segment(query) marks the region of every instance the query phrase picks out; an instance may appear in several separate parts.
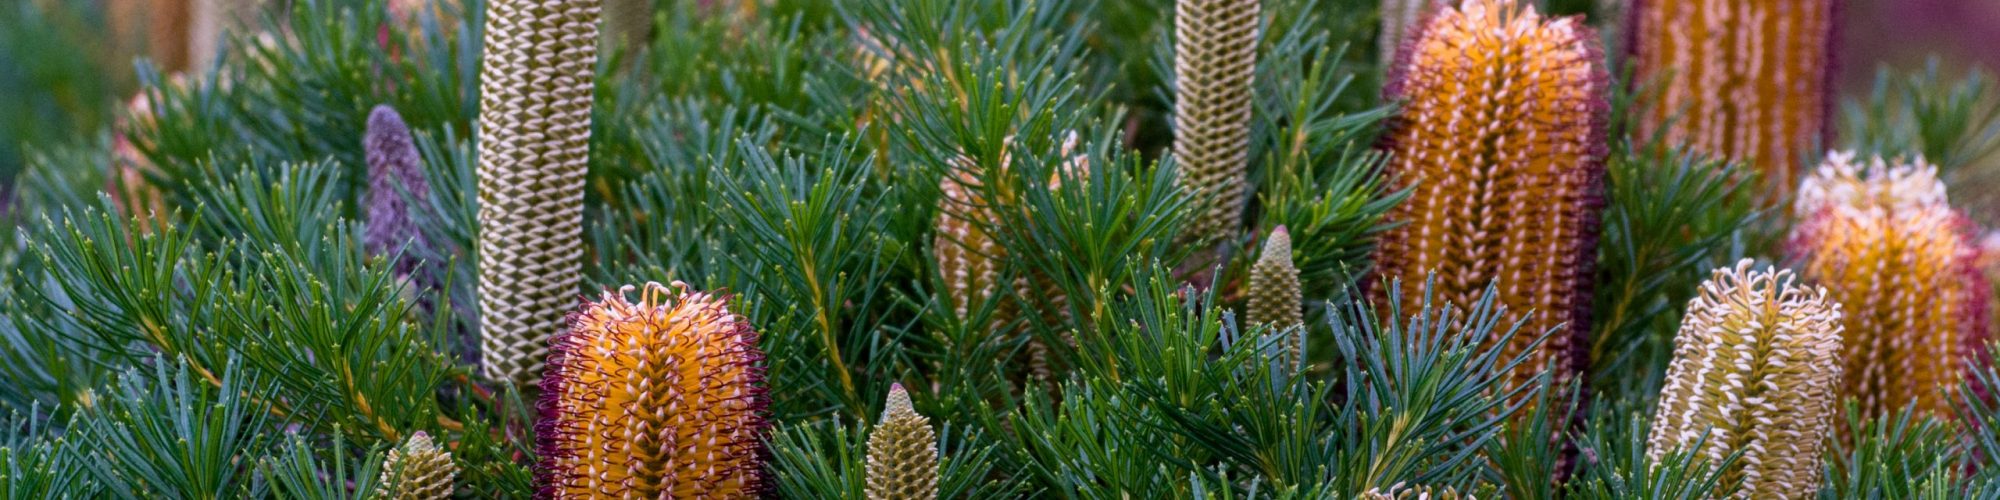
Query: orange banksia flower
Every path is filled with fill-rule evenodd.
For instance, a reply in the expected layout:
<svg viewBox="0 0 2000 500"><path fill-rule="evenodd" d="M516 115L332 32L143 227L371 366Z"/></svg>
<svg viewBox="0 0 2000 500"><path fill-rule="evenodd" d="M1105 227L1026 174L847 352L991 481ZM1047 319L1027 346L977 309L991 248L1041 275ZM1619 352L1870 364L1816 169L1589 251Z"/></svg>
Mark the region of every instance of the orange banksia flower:
<svg viewBox="0 0 2000 500"><path fill-rule="evenodd" d="M607 293L569 316L569 331L555 339L539 401L537 487L542 498L644 497L655 498L749 498L761 493L766 485L762 441L768 426L764 412L768 404L756 335L743 318L730 311L725 297L687 290L685 284L675 283L672 289L653 282L645 286L637 303L627 301L633 286Z"/></svg>
<svg viewBox="0 0 2000 500"><path fill-rule="evenodd" d="M1394 277L1406 283L1423 283L1431 272L1437 275L1434 292L1439 300L1469 308L1496 279L1499 303L1514 320L1532 312L1534 318L1510 338L1494 338L1508 357L1529 354L1513 378L1525 383L1553 361L1557 385L1578 377L1587 364L1582 348L1589 328L1590 285L1596 254L1605 167L1609 90L1596 35L1577 18L1550 19L1513 0L1473 0L1458 8L1438 9L1400 51L1384 94L1405 104L1383 141L1391 157L1387 168L1401 185L1416 189L1389 217L1405 224L1385 233L1376 252L1381 284ZM1425 294L1405 293L1403 310L1415 310ZM1561 328L1530 354L1527 347L1560 324ZM1386 286L1376 286L1378 300L1387 300Z"/></svg>
<svg viewBox="0 0 2000 500"><path fill-rule="evenodd" d="M1826 290L1795 286L1790 271L1754 271L1748 259L1731 268L1717 269L1689 305L1659 400L1648 444L1648 453L1657 460L1676 450L1690 451L1719 464L1734 454L1741 454L1720 472L1723 484L1742 483L1736 498L1812 498L1820 483L1821 458L1835 414L1838 384L1841 376L1842 313L1840 304L1829 299Z"/></svg>
<svg viewBox="0 0 2000 500"><path fill-rule="evenodd" d="M1833 26L1838 0L1634 0L1628 11L1626 38L1635 85L1658 87L1662 93L1656 101L1637 109L1637 138L1663 133L1668 143L1693 147L1696 151L1755 163L1775 189L1788 190L1796 184L1796 173L1825 143L1830 131Z"/></svg>
<svg viewBox="0 0 2000 500"><path fill-rule="evenodd" d="M1944 188L1933 167L1921 161L1896 165L1877 157L1864 164L1854 161L1852 154L1835 152L1800 186L1795 208L1801 221L1790 239L1790 253L1801 260L1805 276L1831 290L1832 296L1846 307L1843 396L1858 398L1865 415L1890 415L1911 404L1926 412L1945 412L1948 399L1942 391L1958 384L1969 359L1967 340L1983 338L1988 324L1983 280L1977 279L1977 251L1964 218L1946 204Z"/></svg>

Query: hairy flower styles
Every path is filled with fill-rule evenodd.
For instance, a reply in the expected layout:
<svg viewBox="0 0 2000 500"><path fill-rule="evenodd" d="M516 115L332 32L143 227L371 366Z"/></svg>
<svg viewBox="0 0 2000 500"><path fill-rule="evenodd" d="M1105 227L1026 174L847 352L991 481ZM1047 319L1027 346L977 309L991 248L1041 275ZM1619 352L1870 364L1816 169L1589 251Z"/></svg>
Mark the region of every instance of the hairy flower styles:
<svg viewBox="0 0 2000 500"><path fill-rule="evenodd" d="M1605 171L1609 90L1595 35L1576 18L1548 19L1514 0L1476 0L1437 11L1399 54L1386 95L1406 103L1383 141L1392 157L1387 170L1414 192L1390 216L1406 224L1385 233L1376 254L1381 276L1418 284L1435 272L1437 298L1464 308L1474 303L1485 288L1497 282L1499 302L1514 319L1533 312L1532 320L1510 338L1494 338L1508 356L1529 355L1512 378L1522 384L1553 363L1558 386L1580 376L1587 362L1581 349L1590 324L1588 317ZM1526 351L1538 337L1559 327L1535 352ZM1422 294L1405 294L1405 310L1414 310Z"/></svg>
<svg viewBox="0 0 2000 500"><path fill-rule="evenodd" d="M1909 405L1933 413L1945 412L1948 398L1941 390L1957 386L1968 361L1967 341L1986 337L1985 287L1976 270L1977 249L1964 218L1946 204L1943 184L1937 179L1935 169L1921 160L1896 165L1878 157L1862 164L1849 153L1835 152L1800 186L1795 208L1802 221L1790 238L1790 254L1802 260L1804 276L1830 289L1833 297L1846 307L1843 396L1857 398L1866 416L1890 415Z"/></svg>
<svg viewBox="0 0 2000 500"><path fill-rule="evenodd" d="M652 282L643 288L639 302L626 300L633 287L605 293L570 316L568 331L555 339L538 406L537 445L541 460L536 469L540 498L647 497L704 498L745 498L761 493L766 485L762 441L768 426L763 412L768 405L756 335L743 318L730 311L725 297L690 291L678 282L671 288Z"/></svg>
<svg viewBox="0 0 2000 500"><path fill-rule="evenodd" d="M1754 162L1775 189L1791 189L1796 181L1795 172L1826 142L1830 129L1832 62L1837 0L1633 0L1627 11L1626 43L1634 73L1632 82L1640 88L1658 88L1663 93L1652 103L1636 110L1637 138L1663 134L1669 143L1688 145L1699 152Z"/></svg>
<svg viewBox="0 0 2000 500"><path fill-rule="evenodd" d="M1842 309L1824 290L1796 286L1789 270L1754 270L1747 259L1730 268L1717 269L1692 301L1675 342L1674 357L1666 376L1650 436L1648 453L1656 460L1680 448L1719 463L1737 453L1741 454L1721 472L1723 484L1742 483L1736 498L1812 498L1820 484L1821 458L1834 417L1840 362Z"/></svg>

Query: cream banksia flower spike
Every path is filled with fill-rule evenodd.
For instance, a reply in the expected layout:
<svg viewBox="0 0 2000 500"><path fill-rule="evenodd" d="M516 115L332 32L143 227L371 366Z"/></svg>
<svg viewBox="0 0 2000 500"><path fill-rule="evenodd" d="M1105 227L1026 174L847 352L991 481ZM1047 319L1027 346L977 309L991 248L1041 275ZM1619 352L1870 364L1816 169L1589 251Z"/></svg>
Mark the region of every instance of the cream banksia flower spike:
<svg viewBox="0 0 2000 500"><path fill-rule="evenodd" d="M929 419L917 413L905 389L899 384L894 384L890 390L883 414L868 438L866 494L869 500L932 500L938 497L938 481L939 473L937 440Z"/></svg>
<svg viewBox="0 0 2000 500"><path fill-rule="evenodd" d="M944 291L952 311L958 319L969 319L974 311L1001 290L1001 267L1007 256L1006 250L990 231L1001 223L996 211L1015 200L1000 200L997 204L986 199L978 186L980 168L970 157L956 156L940 184L941 199L932 250L935 264L945 286ZM1017 298L1045 297L1048 303L1027 305L1041 307L1039 318L1050 324L1060 323L1067 311L1062 310L1065 300L1044 273L1025 271L1013 280L1012 286ZM1064 160L1050 178L1048 189L1061 191L1064 179L1088 179L1090 158L1080 150L1078 134L1068 130L1064 135L1057 155ZM1031 376L1046 382L1051 375L1045 346L1032 339L1028 347ZM1012 302L1006 302L995 312L989 323L996 328L1013 320L1022 310ZM1003 174L1011 165L1011 153L1002 151L999 168ZM1004 142L1011 148L1012 138Z"/></svg>
<svg viewBox="0 0 2000 500"><path fill-rule="evenodd" d="M1385 491L1379 488L1369 490L1360 495L1356 500L1478 500L1474 495L1461 495L1455 490L1449 487L1435 488L1424 486L1415 486L1407 487L1399 483Z"/></svg>
<svg viewBox="0 0 2000 500"><path fill-rule="evenodd" d="M1635 138L1662 134L1669 143L1689 146L1700 152L1755 163L1775 190L1789 190L1797 184L1796 172L1825 144L1830 132L1833 43L1838 0L1631 0L1625 32L1634 85L1640 88L1659 88L1663 93L1653 103L1636 109Z"/></svg>
<svg viewBox="0 0 2000 500"><path fill-rule="evenodd" d="M426 433L420 431L411 435L402 446L391 450L383 464L377 498L383 500L439 500L451 498L454 488L454 483L458 470L449 452L436 445Z"/></svg>
<svg viewBox="0 0 2000 500"><path fill-rule="evenodd" d="M1742 483L1735 498L1812 498L1820 483L1821 459L1834 419L1837 385L1841 375L1842 309L1823 289L1797 286L1788 270L1755 270L1747 258L1734 268L1717 269L1691 302L1675 342L1674 356L1667 373L1649 439L1648 453L1656 461L1677 450L1686 450L1719 464L1732 454L1741 453L1721 474L1721 484Z"/></svg>
<svg viewBox="0 0 2000 500"><path fill-rule="evenodd" d="M1175 11L1173 153L1179 168L1183 188L1200 201L1194 204L1194 218L1187 231L1189 241L1212 243L1233 237L1241 218L1247 181L1249 136L1260 20L1259 0L1177 0Z"/></svg>
<svg viewBox="0 0 2000 500"><path fill-rule="evenodd" d="M649 498L750 498L762 493L766 484L762 441L768 426L764 412L768 404L756 335L743 318L730 311L726 298L690 290L678 281L670 288L653 282L644 287L637 302L628 301L629 286L587 303L569 318L569 330L555 340L538 405L536 480L540 498L644 497Z"/></svg>
<svg viewBox="0 0 2000 500"><path fill-rule="evenodd" d="M1251 325L1269 326L1275 334L1284 336L1280 343L1285 364L1293 370L1302 369L1304 356L1304 322L1299 272L1292 262L1291 241L1285 227L1277 226L1267 237L1260 257L1251 267L1249 279L1247 317Z"/></svg>
<svg viewBox="0 0 2000 500"><path fill-rule="evenodd" d="M480 325L486 376L533 385L540 371L548 340L562 329L564 316L578 291L583 253L582 220L590 134L599 5L596 0L493 0L487 7L482 74L478 177L479 207L478 249Z"/></svg>
<svg viewBox="0 0 2000 500"><path fill-rule="evenodd" d="M991 205L980 193L974 163L969 157L957 156L954 165L941 182L941 206L936 228L933 255L939 272L945 283L945 291L956 318L969 318L973 309L986 302L997 290L1001 264L1005 258L1004 250L989 230L999 223Z"/></svg>
<svg viewBox="0 0 2000 500"><path fill-rule="evenodd" d="M1947 204L1944 187L1934 168L1921 160L1897 165L1880 158L1857 163L1851 153L1835 152L1800 186L1795 207L1801 223L1791 235L1790 253L1801 260L1804 276L1831 289L1833 298L1846 305L1843 396L1859 399L1863 413L1871 417L1893 414L1907 406L1942 416L1947 410L1947 391L1959 384L1970 359L1969 340L1984 339L1990 319L1984 304L1986 284L1976 271L1977 249L1964 218Z"/></svg>
<svg viewBox="0 0 2000 500"><path fill-rule="evenodd" d="M1506 309L1506 325L1532 312L1532 320L1509 337L1490 340L1503 348L1503 360L1526 354L1511 383L1525 383L1554 364L1553 382L1559 386L1579 377L1587 363L1583 349L1587 333L1607 149L1609 89L1596 35L1577 18L1545 19L1531 7L1512 0L1470 0L1461 7L1438 9L1399 54L1384 92L1390 100L1405 102L1401 114L1392 120L1382 146L1391 154L1387 169L1402 186L1414 186L1413 194L1389 215L1404 224L1385 233L1375 253L1382 286L1375 286L1377 301L1386 300L1388 279L1420 284L1436 272L1435 295L1442 302L1470 308L1489 285L1498 283L1497 303ZM1426 294L1405 293L1403 311L1416 310ZM1543 332L1555 331L1533 352L1527 350Z"/></svg>

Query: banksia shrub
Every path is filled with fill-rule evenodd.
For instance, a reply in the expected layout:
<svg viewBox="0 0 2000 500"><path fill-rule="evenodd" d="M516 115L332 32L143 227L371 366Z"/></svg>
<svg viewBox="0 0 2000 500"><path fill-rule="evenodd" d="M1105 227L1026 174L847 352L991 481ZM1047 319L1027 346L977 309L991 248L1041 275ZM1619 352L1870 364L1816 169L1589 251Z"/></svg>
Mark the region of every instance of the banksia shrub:
<svg viewBox="0 0 2000 500"><path fill-rule="evenodd" d="M1940 391L1958 385L1970 354L1964 349L1968 339L1983 338L1988 321L1976 269L1977 251L1962 217L1947 205L1944 190L1933 167L1921 161L1893 165L1879 157L1860 164L1849 153L1834 153L1800 186L1795 208L1802 222L1793 232L1789 251L1800 260L1806 277L1832 290L1833 298L1846 306L1843 396L1857 398L1866 416L1890 415L1911 404L1921 411L1943 412L1949 399Z"/></svg>
<svg viewBox="0 0 2000 500"><path fill-rule="evenodd" d="M938 498L938 481L939 473L936 435L927 418L916 412L907 393L899 383L891 387L882 417L868 437L866 490L869 500L926 500Z"/></svg>
<svg viewBox="0 0 2000 500"><path fill-rule="evenodd" d="M548 339L562 328L564 315L578 290L584 246L581 230L590 137L599 4L594 0L547 2L532 0L494 0L488 4L482 72L478 178L480 231L478 244L480 325L486 374L490 377L532 384L540 370Z"/></svg>
<svg viewBox="0 0 2000 500"><path fill-rule="evenodd" d="M368 166L369 188L366 197L367 223L364 235L364 246L372 255L404 253L394 266L399 273L412 273L422 256L416 252L426 248L411 209L423 207L427 202L429 190L410 131L399 114L391 106L377 106L370 114L364 139L364 150Z"/></svg>
<svg viewBox="0 0 2000 500"><path fill-rule="evenodd" d="M1721 472L1721 484L1742 483L1736 498L1812 498L1820 484L1822 453L1834 420L1836 388L1842 369L1840 363L1842 309L1823 289L1811 289L1796 285L1789 270L1754 270L1747 259L1732 268L1717 269L1691 302L1678 335L1653 424L1647 453L1657 461L1678 449L1692 452L1718 464L1733 454L1741 454Z"/></svg>
<svg viewBox="0 0 2000 500"><path fill-rule="evenodd" d="M628 301L629 286L587 303L569 317L570 329L554 340L538 408L536 482L542 497L563 498L623 497L746 498L762 493L765 483L762 443L767 426L763 412L768 405L756 335L744 319L731 311L723 297L688 290L678 282L675 289L649 282L636 303Z"/></svg>
<svg viewBox="0 0 2000 500"><path fill-rule="evenodd" d="M1188 240L1212 242L1233 237L1243 209L1247 179L1249 136L1253 104L1253 84L1259 38L1259 0L1178 0L1175 11L1173 149L1185 191L1198 198L1188 230Z"/></svg>
<svg viewBox="0 0 2000 500"><path fill-rule="evenodd" d="M1477 0L1437 11L1400 52L1385 93L1390 100L1406 101L1401 115L1393 119L1383 147L1392 155L1387 168L1403 186L1415 186L1411 196L1390 214L1406 224L1385 233L1376 253L1381 279L1423 284L1430 273L1436 273L1435 295L1445 302L1468 308L1497 279L1499 301L1515 319L1532 312L1534 318L1510 338L1492 339L1505 346L1503 360L1524 352L1541 334L1559 328L1516 370L1516 382L1528 381L1553 361L1557 385L1579 376L1586 363L1581 349L1587 334L1605 166L1609 90L1595 35L1576 18L1545 19L1532 8L1510 0ZM1423 294L1405 294L1403 310L1417 310ZM1388 286L1376 286L1378 299Z"/></svg>
<svg viewBox="0 0 2000 500"><path fill-rule="evenodd" d="M1795 172L1824 146L1830 130L1833 30L1837 0L1635 0L1628 6L1627 47L1635 87L1660 89L1659 98L1635 111L1637 138L1663 134L1669 143L1689 146L1696 151L1755 163L1775 189L1791 189L1796 181Z"/></svg>
<svg viewBox="0 0 2000 500"><path fill-rule="evenodd" d="M1248 296L1247 318L1251 325L1265 325L1284 337L1280 343L1286 364L1295 370L1302 366L1304 357L1303 347L1304 323L1299 273L1293 263L1290 237L1284 226L1279 226L1267 236L1261 255L1251 268Z"/></svg>
<svg viewBox="0 0 2000 500"><path fill-rule="evenodd" d="M420 431L413 434L399 447L391 450L383 464L377 498L387 500L439 500L451 497L458 470L449 452L436 445L426 433Z"/></svg>

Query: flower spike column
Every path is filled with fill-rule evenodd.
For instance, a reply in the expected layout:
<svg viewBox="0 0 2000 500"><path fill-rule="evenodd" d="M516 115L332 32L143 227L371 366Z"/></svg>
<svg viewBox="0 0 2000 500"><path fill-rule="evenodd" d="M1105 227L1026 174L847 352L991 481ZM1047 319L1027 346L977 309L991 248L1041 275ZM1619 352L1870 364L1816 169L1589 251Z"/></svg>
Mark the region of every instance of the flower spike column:
<svg viewBox="0 0 2000 500"><path fill-rule="evenodd" d="M1379 274L1375 297L1385 301L1388 279L1421 284L1434 272L1438 299L1469 308L1489 285L1498 282L1498 300L1512 321L1532 312L1532 320L1509 338L1493 338L1508 357L1526 354L1529 359L1517 368L1513 383L1526 383L1552 363L1556 385L1578 378L1587 365L1582 349L1589 327L1590 285L1596 254L1605 170L1609 90L1596 35L1577 18L1550 19L1514 0L1475 0L1437 11L1400 52L1385 92L1389 100L1404 102L1401 114L1393 119L1382 146L1391 156L1387 169L1401 185L1416 189L1390 216L1404 225L1385 233L1376 253ZM1416 310L1423 293L1405 293L1403 310ZM1555 331L1533 352L1527 350L1543 332Z"/></svg>
<svg viewBox="0 0 2000 500"><path fill-rule="evenodd" d="M1691 302L1675 343L1674 356L1667 373L1649 439L1648 453L1657 460L1678 449L1692 452L1718 464L1733 454L1741 453L1721 474L1722 484L1742 483L1737 498L1812 498L1820 483L1821 459L1834 418L1841 370L1840 357L1843 313L1840 304L1831 300L1825 288L1797 287L1789 270L1754 270L1747 258L1732 268L1717 269Z"/></svg>
<svg viewBox="0 0 2000 500"><path fill-rule="evenodd" d="M368 168L369 188L364 199L368 218L364 233L364 246L371 255L402 255L393 265L398 273L412 273L427 251L431 251L418 226L414 210L426 208L430 189L409 129L397 112L386 104L375 108L369 117L363 143Z"/></svg>
<svg viewBox="0 0 2000 500"><path fill-rule="evenodd" d="M990 231L998 222L992 207L979 192L975 166L970 158L959 156L953 159L958 163L941 182L940 214L937 221L933 252L938 271L944 282L949 305L957 318L967 319L998 290L1001 263L1005 260L1004 250Z"/></svg>
<svg viewBox="0 0 2000 500"><path fill-rule="evenodd" d="M869 500L933 500L938 498L938 482L939 474L937 439L929 419L916 412L906 390L899 384L894 384L890 391L884 412L868 437L866 494Z"/></svg>
<svg viewBox="0 0 2000 500"><path fill-rule="evenodd" d="M410 436L403 445L389 451L382 466L376 498L384 500L442 500L451 498L454 488L454 482L458 471L450 453L439 446L425 432L419 431Z"/></svg>
<svg viewBox="0 0 2000 500"><path fill-rule="evenodd" d="M627 301L633 287L605 293L570 316L570 329L555 340L538 404L536 480L539 498L643 497L648 498L753 498L766 488L763 441L768 426L764 412L768 404L756 334L722 297L688 290L678 282L669 287L654 283L645 286L637 302Z"/></svg>
<svg viewBox="0 0 2000 500"><path fill-rule="evenodd" d="M539 375L548 340L562 329L564 316L579 292L583 247L581 232L590 135L599 3L595 0L495 0L489 3L485 30L478 151L479 231L478 245L480 326L485 374L490 377L533 385Z"/></svg>
<svg viewBox="0 0 2000 500"><path fill-rule="evenodd" d="M1957 386L1971 357L1967 347L1985 338L1989 322L1982 287L1988 286L1976 271L1977 249L1964 218L1947 205L1943 183L1936 177L1935 168L1920 160L1898 165L1880 158L1858 163L1850 153L1835 152L1800 186L1795 207L1802 223L1793 231L1789 252L1801 261L1805 276L1828 288L1846 308L1843 396L1857 398L1866 416L1892 415L1908 405L1939 415L1948 413L1946 390Z"/></svg>
<svg viewBox="0 0 2000 500"><path fill-rule="evenodd" d="M1291 252L1291 240L1285 227L1280 225L1268 234L1259 259L1251 266L1247 315L1250 325L1266 325L1276 334L1285 336L1280 341L1285 366L1296 371L1304 366L1304 322L1299 272L1293 263Z"/></svg>
<svg viewBox="0 0 2000 500"><path fill-rule="evenodd" d="M1641 89L1659 89L1660 95L1650 104L1637 109L1635 135L1644 139L1661 133L1670 144L1689 146L1699 152L1755 163L1773 189L1788 190L1796 185L1798 171L1827 144L1831 124L1834 27L1839 0L1631 0L1626 28L1626 49L1634 72L1632 82Z"/></svg>
<svg viewBox="0 0 2000 500"><path fill-rule="evenodd" d="M1178 162L1183 189L1198 199L1186 239L1190 241L1214 243L1233 237L1241 222L1247 180L1249 136L1260 19L1259 0L1177 0L1175 13L1174 158Z"/></svg>

